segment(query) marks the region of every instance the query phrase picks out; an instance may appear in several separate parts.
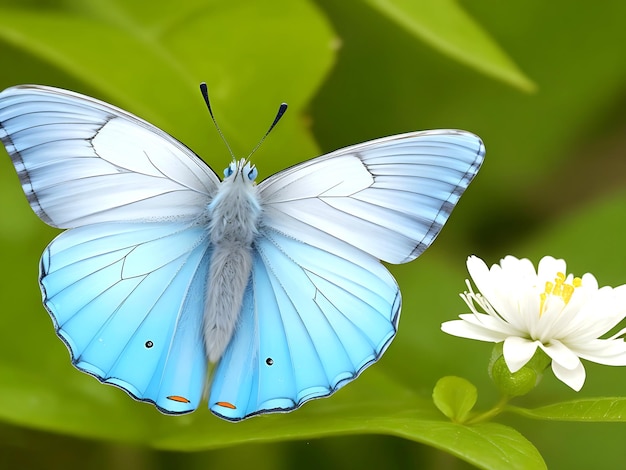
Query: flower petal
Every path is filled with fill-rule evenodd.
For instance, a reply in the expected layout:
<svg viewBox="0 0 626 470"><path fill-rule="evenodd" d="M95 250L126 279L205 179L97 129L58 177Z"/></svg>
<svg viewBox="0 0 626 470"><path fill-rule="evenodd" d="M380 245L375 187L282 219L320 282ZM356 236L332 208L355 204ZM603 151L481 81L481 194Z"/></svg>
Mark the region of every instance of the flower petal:
<svg viewBox="0 0 626 470"><path fill-rule="evenodd" d="M572 369L564 367L556 361L552 361L552 369L556 377L575 391L580 391L585 381L586 373L583 365L579 360L577 365Z"/></svg>
<svg viewBox="0 0 626 470"><path fill-rule="evenodd" d="M541 344L541 348L552 358L553 362L555 361L565 368L570 369L574 369L580 361L577 355L560 341L554 339L548 344Z"/></svg>
<svg viewBox="0 0 626 470"><path fill-rule="evenodd" d="M533 356L537 348L541 344L537 341L534 341L523 338L511 336L504 340L503 351L503 355L506 363L510 371L514 373L523 367Z"/></svg>
<svg viewBox="0 0 626 470"><path fill-rule="evenodd" d="M510 325L498 317L484 314L462 314L458 316L462 320L478 327L484 328L503 335L502 339L508 336L521 336L520 331L516 330Z"/></svg>
<svg viewBox="0 0 626 470"><path fill-rule="evenodd" d="M444 322L441 326L442 331L449 334L470 339L493 342L499 342L504 340L507 335L463 320L454 320L452 321Z"/></svg>
<svg viewBox="0 0 626 470"><path fill-rule="evenodd" d="M594 292L579 309L576 318L579 321L575 324L571 325L569 335L575 335L579 338L598 338L613 328L623 319L626 314L626 289L616 288L604 287Z"/></svg>
<svg viewBox="0 0 626 470"><path fill-rule="evenodd" d="M596 339L588 341L583 344L569 347L580 357L600 364L616 366L626 366L626 342L620 338L615 339Z"/></svg>
<svg viewBox="0 0 626 470"><path fill-rule="evenodd" d="M546 281L553 282L555 277L557 273L566 273L566 262L562 259L556 259L551 256L544 256L539 262L537 271L538 279L542 285L542 290Z"/></svg>
<svg viewBox="0 0 626 470"><path fill-rule="evenodd" d="M475 256L469 256L466 262L466 265L471 278L476 286L478 291L482 293L483 296L487 297L492 292L493 284L489 269L482 259Z"/></svg>

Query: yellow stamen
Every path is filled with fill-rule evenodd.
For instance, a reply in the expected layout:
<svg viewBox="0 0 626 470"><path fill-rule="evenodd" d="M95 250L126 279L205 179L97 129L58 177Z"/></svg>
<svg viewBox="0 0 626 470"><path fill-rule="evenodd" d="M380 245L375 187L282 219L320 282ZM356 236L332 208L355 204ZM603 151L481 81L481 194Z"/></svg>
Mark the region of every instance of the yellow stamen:
<svg viewBox="0 0 626 470"><path fill-rule="evenodd" d="M540 306L539 311L540 317L544 312L546 302L549 296L556 296L561 297L565 304L569 302L576 288L581 286L582 282L581 278L574 278L571 284L565 284L566 277L564 273L558 272L553 282L549 281L545 282L545 288L544 292L540 294Z"/></svg>

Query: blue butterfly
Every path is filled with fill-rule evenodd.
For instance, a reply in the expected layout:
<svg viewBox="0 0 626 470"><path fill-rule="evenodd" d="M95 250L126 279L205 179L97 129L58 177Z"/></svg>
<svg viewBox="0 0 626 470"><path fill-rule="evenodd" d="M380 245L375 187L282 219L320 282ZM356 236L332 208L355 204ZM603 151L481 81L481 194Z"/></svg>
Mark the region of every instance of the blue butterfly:
<svg viewBox="0 0 626 470"><path fill-rule="evenodd" d="M256 184L257 168L245 159L231 161L221 180L196 154L166 133L134 115L90 97L51 87L24 85L0 92L0 138L10 155L31 208L46 224L67 230L52 241L42 254L39 279L44 303L77 368L129 393L135 399L153 403L162 413L179 414L196 410L204 394L209 363L217 363L210 382L209 409L218 416L234 422L256 414L291 411L311 399L331 395L380 358L396 334L401 304L399 286L380 261L403 264L416 258L432 243L483 161L484 145L476 135L459 130L436 130L396 135L345 148L286 169Z"/></svg>

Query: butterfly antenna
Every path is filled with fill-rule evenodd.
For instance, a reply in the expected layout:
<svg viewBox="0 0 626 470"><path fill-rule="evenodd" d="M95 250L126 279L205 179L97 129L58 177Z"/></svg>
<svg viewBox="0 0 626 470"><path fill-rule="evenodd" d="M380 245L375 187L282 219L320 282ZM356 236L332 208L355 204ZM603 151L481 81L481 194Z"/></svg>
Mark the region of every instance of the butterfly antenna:
<svg viewBox="0 0 626 470"><path fill-rule="evenodd" d="M200 89L203 97L207 106L208 110L216 128L220 136L234 161L235 158L231 148L223 134L214 116L210 102L208 94L208 88L205 82L200 83Z"/></svg>
<svg viewBox="0 0 626 470"><path fill-rule="evenodd" d="M250 158L256 151L261 145L270 133L280 120L285 113L288 107L287 103L281 103L278 110L273 122L269 128L264 135L246 158L246 161L249 161Z"/></svg>

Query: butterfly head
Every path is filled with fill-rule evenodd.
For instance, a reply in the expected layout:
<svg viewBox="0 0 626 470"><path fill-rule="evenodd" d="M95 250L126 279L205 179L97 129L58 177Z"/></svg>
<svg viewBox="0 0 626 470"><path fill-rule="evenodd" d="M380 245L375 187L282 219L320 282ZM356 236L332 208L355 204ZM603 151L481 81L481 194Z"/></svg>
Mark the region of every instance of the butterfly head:
<svg viewBox="0 0 626 470"><path fill-rule="evenodd" d="M255 166L245 159L238 160L240 161L233 160L228 167L224 169L224 176L225 180L232 179L236 178L239 174L243 180L252 183L255 181L258 174L258 171Z"/></svg>

